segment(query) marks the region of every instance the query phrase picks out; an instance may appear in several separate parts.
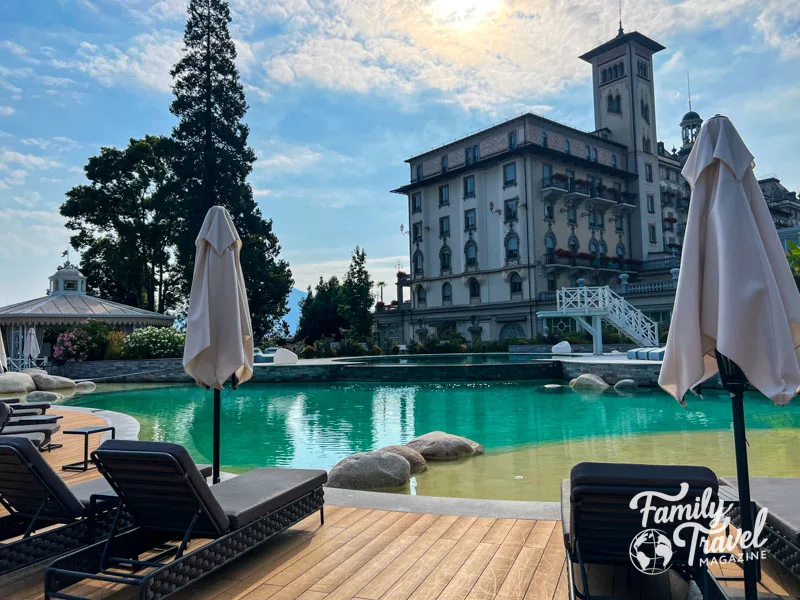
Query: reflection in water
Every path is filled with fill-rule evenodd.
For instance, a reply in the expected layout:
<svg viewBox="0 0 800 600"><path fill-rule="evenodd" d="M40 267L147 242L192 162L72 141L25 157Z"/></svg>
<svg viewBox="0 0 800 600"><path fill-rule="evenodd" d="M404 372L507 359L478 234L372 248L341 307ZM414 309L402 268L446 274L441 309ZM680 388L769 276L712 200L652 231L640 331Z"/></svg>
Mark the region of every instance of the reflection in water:
<svg viewBox="0 0 800 600"><path fill-rule="evenodd" d="M419 480L419 492L486 497L494 493L518 497L503 481L515 475L525 477L517 487L530 491L529 500L557 494L558 486L549 489L574 463L589 459L643 461L646 447L668 453L663 436L643 437L639 434L684 433L678 440L683 463L707 460L697 434L730 430L730 404L726 394L711 392L691 401L686 409L658 390L642 390L625 398L613 392L601 394L578 394L567 388L557 392L545 392L542 382L519 383L467 383L403 385L351 384L285 385L247 384L235 391L227 390L222 394L222 467L241 472L259 466L269 466L328 469L346 455L404 442L420 434L439 429L477 440L487 447L487 457L472 460L469 467L459 464L437 465ZM171 441L185 445L198 462L211 461L213 392L187 386L87 395L68 402L129 413L142 424L141 438ZM747 426L752 436L757 430L774 429L800 431L800 402L778 409L760 395L747 395ZM765 438L765 444L773 444L777 453L785 438ZM723 445L708 451L712 454L729 448ZM490 472L475 470L485 463ZM543 483L530 488L532 478ZM638 440L635 447L625 445L632 439ZM791 452L784 458L798 462Z"/></svg>

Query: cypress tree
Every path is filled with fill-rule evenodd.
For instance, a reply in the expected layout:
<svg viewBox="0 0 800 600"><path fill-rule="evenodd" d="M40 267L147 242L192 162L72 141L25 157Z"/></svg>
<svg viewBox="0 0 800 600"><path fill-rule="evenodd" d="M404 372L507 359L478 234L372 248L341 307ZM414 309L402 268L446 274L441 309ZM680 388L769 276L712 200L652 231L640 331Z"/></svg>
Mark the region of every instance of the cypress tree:
<svg viewBox="0 0 800 600"><path fill-rule="evenodd" d="M176 172L182 195L180 203L177 250L180 282L185 293L190 290L196 237L208 209L214 205L225 206L230 212L243 242L241 258L256 339L262 338L287 311L287 298L293 282L288 263L279 258L280 245L272 229L272 221L264 218L253 197L252 189L247 180L256 159L255 153L248 143L249 128L243 121L248 107L235 63L236 51L228 29L231 16L226 0L190 0L184 38L184 55L172 70L174 100L169 109L180 121L173 131L180 155Z"/></svg>

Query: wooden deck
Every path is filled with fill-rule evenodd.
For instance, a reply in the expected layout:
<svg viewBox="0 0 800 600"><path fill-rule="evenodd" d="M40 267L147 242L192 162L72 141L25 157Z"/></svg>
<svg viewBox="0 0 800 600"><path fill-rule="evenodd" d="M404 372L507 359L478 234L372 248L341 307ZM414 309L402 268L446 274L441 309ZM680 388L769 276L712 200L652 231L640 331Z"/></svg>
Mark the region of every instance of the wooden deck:
<svg viewBox="0 0 800 600"><path fill-rule="evenodd" d="M223 600L342 600L354 598L362 600L567 600L569 587L560 522L463 517L326 506L326 525L320 526L318 515L313 515L252 553L173 596L177 599ZM687 585L675 574L656 577L639 576L632 568L589 567L592 592L642 600L685 599ZM66 446L44 455L69 484L97 476L97 472L60 473L60 465L82 459L82 437L57 434L56 441ZM12 600L37 600L42 598L42 575L38 574L15 584L11 590L0 581L0 597ZM109 584L87 583L65 591L93 598L132 598L136 595ZM63 411L62 429L102 423L102 419L86 414ZM767 569L762 588L782 598L794 598ZM100 441L91 439L90 449Z"/></svg>

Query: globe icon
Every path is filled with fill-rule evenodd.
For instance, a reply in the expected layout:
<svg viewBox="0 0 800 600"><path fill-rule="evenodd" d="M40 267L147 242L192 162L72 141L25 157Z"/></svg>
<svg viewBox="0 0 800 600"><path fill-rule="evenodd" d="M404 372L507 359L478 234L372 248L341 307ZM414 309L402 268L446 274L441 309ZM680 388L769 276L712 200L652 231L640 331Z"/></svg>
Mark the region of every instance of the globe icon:
<svg viewBox="0 0 800 600"><path fill-rule="evenodd" d="M671 541L665 532L655 529L647 529L642 531L633 538L629 549L629 553L632 564L642 573L648 575L656 575L666 572L670 567L670 562L673 555L673 549Z"/></svg>

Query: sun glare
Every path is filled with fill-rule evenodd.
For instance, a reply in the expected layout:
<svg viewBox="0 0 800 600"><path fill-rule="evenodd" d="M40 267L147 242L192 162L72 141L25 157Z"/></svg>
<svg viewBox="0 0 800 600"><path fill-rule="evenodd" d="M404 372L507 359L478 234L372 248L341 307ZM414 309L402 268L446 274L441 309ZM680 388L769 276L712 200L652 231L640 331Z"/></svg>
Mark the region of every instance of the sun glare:
<svg viewBox="0 0 800 600"><path fill-rule="evenodd" d="M453 27L464 29L477 27L485 20L500 11L504 6L505 0L432 0L429 7L438 20Z"/></svg>

